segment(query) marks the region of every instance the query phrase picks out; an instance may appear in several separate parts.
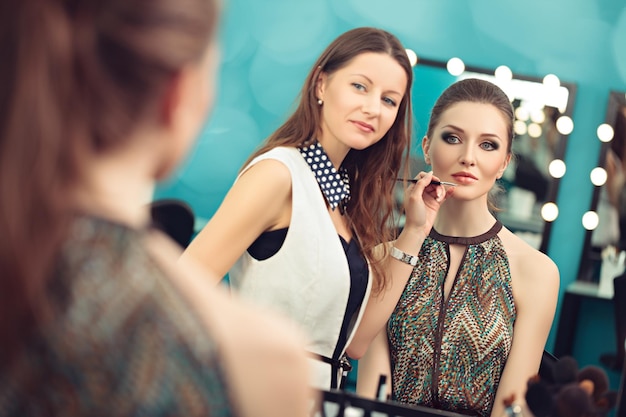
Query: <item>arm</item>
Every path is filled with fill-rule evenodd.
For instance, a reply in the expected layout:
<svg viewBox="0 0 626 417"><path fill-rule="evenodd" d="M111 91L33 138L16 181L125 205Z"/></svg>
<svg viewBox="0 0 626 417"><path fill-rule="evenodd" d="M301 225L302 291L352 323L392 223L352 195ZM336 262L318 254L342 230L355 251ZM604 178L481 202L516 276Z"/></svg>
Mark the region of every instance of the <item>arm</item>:
<svg viewBox="0 0 626 417"><path fill-rule="evenodd" d="M203 229L190 244L181 257L181 261L187 262L191 260L210 271L219 279L224 276L241 255L259 235L265 231L289 226L291 214L291 177L288 168L277 160L263 160L248 169L231 188L215 214Z"/></svg>
<svg viewBox="0 0 626 417"><path fill-rule="evenodd" d="M513 331L513 344L498 387L491 416L499 417L504 414L503 400L514 393L516 402L525 407L525 396L528 380L537 374L545 345L553 320L558 297L559 283L559 273L555 264L545 255L536 252L536 259L528 259L519 270L519 284L513 287L516 304L517 316Z"/></svg>
<svg viewBox="0 0 626 417"><path fill-rule="evenodd" d="M358 368L356 392L359 395L368 398L376 399L378 396L377 388L380 375L386 375L387 387L385 394L385 400L391 393L391 371L389 350L386 329L383 328L374 339L371 343L365 355L358 361Z"/></svg>
<svg viewBox="0 0 626 417"><path fill-rule="evenodd" d="M426 237L430 232L440 206L453 192L453 188L430 185L430 181L437 178L430 173L421 173L421 178L414 186L410 187L405 198L406 223L397 240L391 244L400 250L416 257ZM391 278L389 284L379 293L370 295L362 320L347 350L348 355L353 358L358 359L364 355L370 343L386 324L402 293L412 271L414 267L389 256L384 267Z"/></svg>

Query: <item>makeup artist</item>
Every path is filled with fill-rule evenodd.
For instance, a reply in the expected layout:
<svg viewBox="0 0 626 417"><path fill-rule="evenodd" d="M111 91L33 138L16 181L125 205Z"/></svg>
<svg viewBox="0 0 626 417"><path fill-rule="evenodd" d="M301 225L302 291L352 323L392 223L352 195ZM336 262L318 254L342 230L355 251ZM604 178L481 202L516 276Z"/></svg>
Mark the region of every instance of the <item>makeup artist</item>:
<svg viewBox="0 0 626 417"><path fill-rule="evenodd" d="M344 354L358 324L372 288L379 293L395 272L384 267L389 258L389 251L374 251L378 243L391 240L394 232L390 218L394 209L394 187L402 165L407 166L411 129L411 99L412 68L404 48L396 37L386 31L365 27L351 30L341 35L330 44L314 64L303 86L298 107L285 123L252 155L212 219L190 245L183 256L195 259L220 277L229 272L231 286L242 296L287 314L304 329L310 340L309 349L314 375L311 384L318 388L328 389L340 386L340 376L349 366ZM445 189L430 186L428 197L434 201L436 193L443 200ZM418 243L408 232L403 238L407 249ZM405 283L410 273L405 264L397 262Z"/></svg>
<svg viewBox="0 0 626 417"><path fill-rule="evenodd" d="M483 80L467 79L451 85L439 98L432 111L427 134L422 143L426 162L441 180L457 183L453 195L442 204L430 229L421 246L415 246L404 261L413 264L413 272L386 326L376 337L359 366L357 392L373 398L380 373L392 376L392 400L474 415L501 417L504 413L504 400L513 395L517 402L523 403L527 380L538 372L546 340L552 323L558 296L559 274L556 266L547 256L531 247L501 224L494 216L490 197L511 158L513 110L506 93L493 84Z"/></svg>

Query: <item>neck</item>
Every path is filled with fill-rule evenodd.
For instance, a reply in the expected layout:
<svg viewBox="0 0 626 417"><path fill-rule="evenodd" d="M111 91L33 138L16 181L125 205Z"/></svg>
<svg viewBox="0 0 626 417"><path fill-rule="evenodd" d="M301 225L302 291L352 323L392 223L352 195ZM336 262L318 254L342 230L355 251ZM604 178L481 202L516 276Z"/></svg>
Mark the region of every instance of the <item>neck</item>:
<svg viewBox="0 0 626 417"><path fill-rule="evenodd" d="M135 154L120 155L120 154L94 158L87 164L88 168L75 191L75 199L78 209L83 212L126 224L137 229L146 226L150 221L150 213L148 204L150 203L155 183L153 174L154 170L149 157Z"/></svg>
<svg viewBox="0 0 626 417"><path fill-rule="evenodd" d="M320 134L318 140L318 141L324 149L332 163L334 167L338 170L351 148L338 141L325 140Z"/></svg>
<svg viewBox="0 0 626 417"><path fill-rule="evenodd" d="M494 216L489 212L486 200L462 201L452 198L444 202L439 211L433 227L438 232L443 235L449 236L468 237L477 236L486 232L492 227L496 220Z"/></svg>

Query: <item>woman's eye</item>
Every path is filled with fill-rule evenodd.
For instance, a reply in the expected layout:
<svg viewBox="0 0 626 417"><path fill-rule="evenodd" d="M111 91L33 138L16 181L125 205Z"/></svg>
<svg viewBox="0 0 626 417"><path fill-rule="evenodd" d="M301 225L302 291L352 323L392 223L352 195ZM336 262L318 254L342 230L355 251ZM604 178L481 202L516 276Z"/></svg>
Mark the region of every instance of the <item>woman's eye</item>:
<svg viewBox="0 0 626 417"><path fill-rule="evenodd" d="M363 91L367 90L366 89L365 86L359 83L352 83L352 86L358 90Z"/></svg>
<svg viewBox="0 0 626 417"><path fill-rule="evenodd" d="M490 151L497 150L499 146L498 145L498 144L491 142L484 142L480 145L482 149Z"/></svg>
<svg viewBox="0 0 626 417"><path fill-rule="evenodd" d="M391 106L395 107L397 105L396 101L390 98L386 97L384 97L383 100L385 103L390 105Z"/></svg>
<svg viewBox="0 0 626 417"><path fill-rule="evenodd" d="M449 133L444 133L442 136L443 140L446 142L451 144L456 143L460 143L460 138L457 136L453 134Z"/></svg>

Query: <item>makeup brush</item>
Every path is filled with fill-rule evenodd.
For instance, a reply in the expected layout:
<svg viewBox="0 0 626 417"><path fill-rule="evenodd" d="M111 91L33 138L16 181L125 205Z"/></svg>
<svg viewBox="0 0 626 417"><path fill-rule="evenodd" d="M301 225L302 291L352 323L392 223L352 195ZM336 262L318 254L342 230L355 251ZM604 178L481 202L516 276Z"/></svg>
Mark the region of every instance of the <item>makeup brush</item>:
<svg viewBox="0 0 626 417"><path fill-rule="evenodd" d="M455 186L458 184L450 182L442 181L431 180L430 184L433 185ZM415 179L406 179L398 178L397 181L400 182L406 181L408 182L415 183L419 180Z"/></svg>

